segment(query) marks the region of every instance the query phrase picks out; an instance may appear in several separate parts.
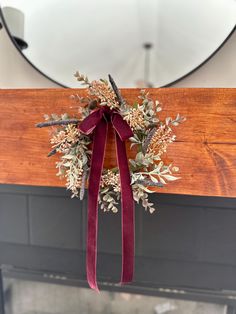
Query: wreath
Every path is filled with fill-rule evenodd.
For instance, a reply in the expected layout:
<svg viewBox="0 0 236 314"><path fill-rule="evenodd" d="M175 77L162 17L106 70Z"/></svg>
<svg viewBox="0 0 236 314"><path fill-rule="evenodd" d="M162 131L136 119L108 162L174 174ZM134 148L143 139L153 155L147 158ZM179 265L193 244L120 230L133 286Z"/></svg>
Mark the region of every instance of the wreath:
<svg viewBox="0 0 236 314"><path fill-rule="evenodd" d="M50 115L44 115L46 122L37 124L38 127L52 126L52 136L50 141L52 145L52 150L48 155L60 154L60 161L56 162L56 167L58 171L57 175L62 178L66 178L66 188L72 192L72 197L78 197L82 201L90 170L92 136L84 134L79 130L78 125L89 115L100 107L106 106L113 110L117 110L133 131L133 136L129 138L130 144L130 149L135 149L136 155L134 159L129 159L129 169L134 200L151 213L155 212L154 204L148 200L148 194L154 192L150 187L155 186L162 187L170 181L174 181L181 178L175 175L179 170L179 168L165 162L162 158L164 153L166 153L168 145L174 142L177 137L173 133L172 127L177 126L186 119L178 114L175 119L168 117L163 121L157 116L161 109L160 104L157 100L153 100L149 97L149 93L144 90L140 90L139 100L130 106L122 97L113 79L109 76L110 86L108 81L104 79L96 80L90 82L87 77L76 72L75 76L78 81L87 86L88 97L81 97L77 94L70 97L80 103L78 109L80 118L70 116L66 113L59 116L54 113ZM117 213L120 199L120 180L119 169L117 167L110 169L104 169L101 178L99 197L100 206L102 210Z"/></svg>
<svg viewBox="0 0 236 314"><path fill-rule="evenodd" d="M109 75L109 81L102 79L90 82L87 77L78 72L74 75L82 84L87 85L88 97L81 97L77 95L71 95L79 104L78 108L79 112L78 117L65 114L59 116L55 114L45 115L46 122L37 124L37 127L53 126L53 130L51 139L52 149L48 156L60 153L60 159L56 164L58 171L57 175L66 178L66 186L72 193L72 197L78 197L82 200L84 196L85 188L88 184L88 218L87 241L87 279L91 288L98 290L96 275L97 252L98 208L98 202L104 211L118 212L118 205L121 200L122 222L122 266L121 283L131 282L133 277L134 245L134 201L141 203L143 207L151 213L155 211L154 204L149 201L148 194L153 192L150 187L154 186L163 187L167 182L177 180L179 176L173 175L179 171L177 167L165 162L163 155L167 150L168 145L174 142L176 138L172 130L172 126L177 126L185 119L178 114L175 119L168 117L163 121L159 118L158 113L162 110L157 100L153 101L145 91L141 89L138 101L131 106L123 99L113 79ZM109 123L113 128L115 136L117 163L118 167L110 169L103 169L106 141ZM135 158L127 160L125 141L129 138L129 149L135 151Z"/></svg>

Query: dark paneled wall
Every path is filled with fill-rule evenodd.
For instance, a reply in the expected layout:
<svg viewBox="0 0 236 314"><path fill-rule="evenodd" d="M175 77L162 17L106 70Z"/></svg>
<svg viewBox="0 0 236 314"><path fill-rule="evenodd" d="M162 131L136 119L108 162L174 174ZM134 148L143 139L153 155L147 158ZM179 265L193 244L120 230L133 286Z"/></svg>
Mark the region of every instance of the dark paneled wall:
<svg viewBox="0 0 236 314"><path fill-rule="evenodd" d="M151 198L158 210L152 215L144 211L142 207L136 206L136 269L134 286L147 288L174 287L181 289L205 291L216 291L224 294L224 297L233 299L236 288L236 199L228 198L202 197L179 195L152 194ZM85 279L86 212L86 200L82 202L76 199L70 199L70 195L62 188L53 188L0 185L0 264L5 264L32 270L63 273L81 279ZM119 281L121 257L120 258L121 245L120 214L104 213L100 212L99 219L99 246L98 273L101 280L106 281Z"/></svg>

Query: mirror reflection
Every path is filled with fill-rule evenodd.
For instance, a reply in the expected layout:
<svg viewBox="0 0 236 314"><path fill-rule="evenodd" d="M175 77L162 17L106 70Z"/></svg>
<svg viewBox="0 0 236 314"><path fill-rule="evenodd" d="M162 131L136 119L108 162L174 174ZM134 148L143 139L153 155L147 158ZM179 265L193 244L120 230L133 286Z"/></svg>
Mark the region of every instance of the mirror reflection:
<svg viewBox="0 0 236 314"><path fill-rule="evenodd" d="M222 44L233 30L236 20L236 4L235 0L136 0L96 0L84 1L72 0L68 1L58 0L1 0L1 7L4 21L11 34L17 41L22 52L33 65L47 76L63 85L70 87L79 87L73 75L77 69L87 74L89 78L104 77L111 73L120 87L158 87L167 85L179 79L195 69L213 54Z"/></svg>

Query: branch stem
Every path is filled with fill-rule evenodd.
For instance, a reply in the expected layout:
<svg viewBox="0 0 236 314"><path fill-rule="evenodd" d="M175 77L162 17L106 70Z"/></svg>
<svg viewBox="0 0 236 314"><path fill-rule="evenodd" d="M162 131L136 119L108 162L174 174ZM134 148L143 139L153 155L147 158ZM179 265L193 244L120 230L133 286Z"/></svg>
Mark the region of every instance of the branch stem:
<svg viewBox="0 0 236 314"><path fill-rule="evenodd" d="M116 96L120 106L124 105L125 102L114 80L110 74L108 75L109 81Z"/></svg>
<svg viewBox="0 0 236 314"><path fill-rule="evenodd" d="M57 148L55 148L49 152L47 156L48 157L50 157L56 154L57 152Z"/></svg>
<svg viewBox="0 0 236 314"><path fill-rule="evenodd" d="M59 125L77 124L79 123L79 120L77 119L68 119L64 120L58 120L42 122L35 125L35 126L39 128L52 126Z"/></svg>
<svg viewBox="0 0 236 314"><path fill-rule="evenodd" d="M148 186L153 187L151 186L163 187L163 184L160 182L155 183L150 180L146 179L145 180L141 180L136 182L136 183L146 185L144 186Z"/></svg>

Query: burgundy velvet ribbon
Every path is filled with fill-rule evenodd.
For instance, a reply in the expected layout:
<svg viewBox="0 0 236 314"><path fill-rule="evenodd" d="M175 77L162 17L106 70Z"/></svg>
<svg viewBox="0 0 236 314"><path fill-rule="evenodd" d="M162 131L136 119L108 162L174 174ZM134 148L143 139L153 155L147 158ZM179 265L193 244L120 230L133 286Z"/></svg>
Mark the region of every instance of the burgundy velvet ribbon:
<svg viewBox="0 0 236 314"><path fill-rule="evenodd" d="M80 123L79 129L86 134L94 133L93 142L93 149L92 153L88 189L88 218L87 241L87 254L86 259L87 279L89 284L92 289L98 290L96 275L97 257L97 241L98 219L98 197L105 153L106 142L108 131L108 123L111 123L115 132L117 161L120 175L122 215L122 265L121 284L131 282L133 277L134 261L134 203L130 179L130 175L127 158L125 145L124 141L133 135L133 133L130 127L117 111L111 110L107 107L103 107L93 112Z"/></svg>

